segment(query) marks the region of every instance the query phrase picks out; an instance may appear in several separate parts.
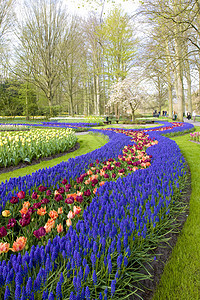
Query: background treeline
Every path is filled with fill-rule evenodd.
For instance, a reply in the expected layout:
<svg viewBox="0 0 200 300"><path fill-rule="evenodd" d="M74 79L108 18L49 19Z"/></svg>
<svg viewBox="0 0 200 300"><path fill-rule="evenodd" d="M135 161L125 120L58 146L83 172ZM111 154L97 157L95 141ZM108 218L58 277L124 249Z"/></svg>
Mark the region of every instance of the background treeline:
<svg viewBox="0 0 200 300"><path fill-rule="evenodd" d="M45 115L50 116L64 114L71 114L98 115L128 113L126 108L121 109L117 102L108 107L110 95L114 84L129 77L139 87L135 93L142 93L142 97L136 97L143 100L138 108L148 112L167 110L170 117L175 109L179 119L181 120L185 111L199 110L200 102L199 88L200 80L200 46L199 42L200 32L200 6L199 1L191 0L186 1L180 0L145 0L134 14L124 12L119 6L113 5L112 9L104 14L104 7L106 0L96 1L100 10L94 13L90 12L85 18L70 14L62 1L49 0L25 1L21 14L15 14L16 1L8 0L1 0L0 7L0 115L32 115ZM122 96L119 101L124 101Z"/></svg>

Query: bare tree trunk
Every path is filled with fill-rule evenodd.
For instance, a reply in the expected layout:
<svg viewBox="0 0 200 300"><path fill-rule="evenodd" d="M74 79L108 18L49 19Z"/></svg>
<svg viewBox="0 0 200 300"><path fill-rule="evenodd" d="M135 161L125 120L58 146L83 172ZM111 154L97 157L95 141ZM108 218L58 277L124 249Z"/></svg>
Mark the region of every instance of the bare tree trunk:
<svg viewBox="0 0 200 300"><path fill-rule="evenodd" d="M132 121L135 121L135 111L133 107L132 103L129 103L131 108L132 116Z"/></svg>
<svg viewBox="0 0 200 300"><path fill-rule="evenodd" d="M177 60L176 65L177 83L177 94L178 110L177 114L178 118L179 121L183 121L183 114L184 96L183 81L182 68L182 64L181 47L180 42L178 38L179 37L175 37L175 44L176 58Z"/></svg>
<svg viewBox="0 0 200 300"><path fill-rule="evenodd" d="M25 104L25 108L26 120L29 120L29 115L28 100L28 82L26 82L26 95Z"/></svg>
<svg viewBox="0 0 200 300"><path fill-rule="evenodd" d="M184 89L183 80L183 55L182 50L183 44L182 39L183 41L183 34L182 27L181 23L176 25L175 28L174 35L175 49L176 63L177 83L177 92L178 110L177 115L179 121L183 121L183 113L185 109ZM173 6L174 10L174 12L178 15L175 17L178 23L180 21L180 15L178 10L180 5L180 1L176 0L174 0Z"/></svg>
<svg viewBox="0 0 200 300"><path fill-rule="evenodd" d="M188 110L191 114L192 110L192 104L191 89L191 82L190 67L188 59L186 59L185 62L186 77L187 83L187 98Z"/></svg>
<svg viewBox="0 0 200 300"><path fill-rule="evenodd" d="M96 88L96 77L95 79L96 75L94 73L93 78L93 90L94 104L94 114L97 115L97 104L96 106L97 102L97 98L96 100L97 97Z"/></svg>
<svg viewBox="0 0 200 300"><path fill-rule="evenodd" d="M171 58L170 60L170 56L168 40L166 40L166 46L167 62L167 72L166 76L167 74L168 90L168 96L169 112L169 118L172 118L173 106L173 102L172 89L173 85L172 87L172 81L170 71L170 64L172 69L173 69L173 64Z"/></svg>
<svg viewBox="0 0 200 300"><path fill-rule="evenodd" d="M100 80L99 75L96 75L96 115L99 116L100 114Z"/></svg>
<svg viewBox="0 0 200 300"><path fill-rule="evenodd" d="M200 64L198 65L199 79L199 89L198 93L199 101L200 103ZM199 56L200 56L200 55L199 54Z"/></svg>
<svg viewBox="0 0 200 300"><path fill-rule="evenodd" d="M85 78L83 83L84 85L84 100L83 104L84 106L83 110L85 117L87 114L87 86Z"/></svg>
<svg viewBox="0 0 200 300"><path fill-rule="evenodd" d="M48 98L49 108L49 116L52 116L52 101L51 96L46 97Z"/></svg>

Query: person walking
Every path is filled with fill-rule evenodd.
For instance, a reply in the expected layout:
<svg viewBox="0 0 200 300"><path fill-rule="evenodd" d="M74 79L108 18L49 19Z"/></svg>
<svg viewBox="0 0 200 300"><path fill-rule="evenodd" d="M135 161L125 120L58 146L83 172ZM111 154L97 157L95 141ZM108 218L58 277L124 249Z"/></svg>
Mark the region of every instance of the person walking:
<svg viewBox="0 0 200 300"><path fill-rule="evenodd" d="M195 123L196 114L195 109L192 114L193 120Z"/></svg>
<svg viewBox="0 0 200 300"><path fill-rule="evenodd" d="M187 112L187 115L186 117L189 121L191 119L191 115L190 112Z"/></svg>

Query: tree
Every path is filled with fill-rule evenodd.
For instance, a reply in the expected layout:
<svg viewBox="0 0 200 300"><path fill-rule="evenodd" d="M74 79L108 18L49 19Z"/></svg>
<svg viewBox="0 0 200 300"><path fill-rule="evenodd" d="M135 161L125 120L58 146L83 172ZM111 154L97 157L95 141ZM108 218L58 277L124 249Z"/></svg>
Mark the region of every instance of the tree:
<svg viewBox="0 0 200 300"><path fill-rule="evenodd" d="M133 60L135 56L137 40L134 35L134 29L133 24L128 15L122 11L122 9L115 7L105 19L101 27L99 27L98 33L102 38L101 44L103 49L104 65L104 69L105 79L107 79L110 84L117 81L122 80L126 77L133 65ZM115 109L115 116L119 115L119 106L116 102Z"/></svg>
<svg viewBox="0 0 200 300"><path fill-rule="evenodd" d="M135 119L135 112L142 104L144 100L144 95L141 91L139 86L139 82L134 81L133 78L127 77L125 79L121 80L116 83L112 85L110 98L107 104L108 108L114 104L114 105L118 104L119 108L126 112L128 108L129 109L131 110L132 118L133 122Z"/></svg>
<svg viewBox="0 0 200 300"><path fill-rule="evenodd" d="M62 59L64 51L64 42L66 38L67 30L66 14L61 5L55 0L38 0L36 1L29 1L27 7L25 20L20 27L20 31L19 40L20 44L16 52L19 64L17 72L20 77L31 82L40 88L44 93L48 101L51 116L52 112L52 107L57 88L60 83L60 77L62 65Z"/></svg>
<svg viewBox="0 0 200 300"><path fill-rule="evenodd" d="M0 3L0 46L3 44L5 35L11 30L13 22L14 17L13 12L13 8L14 0L1 0ZM0 48L0 50L2 50L1 47Z"/></svg>
<svg viewBox="0 0 200 300"><path fill-rule="evenodd" d="M163 43L163 47L165 48L168 64L167 69L170 64L170 68L168 71L168 76L170 80L169 71L170 73L170 69L173 71L175 86L178 109L177 115L179 120L182 121L185 108L184 83L183 79L184 73L184 62L185 52L184 43L186 39L185 33L189 28L185 20L189 11L191 11L191 0L189 4L182 0L157 0L155 1L149 0L145 2L144 7L150 22L160 28L160 39L165 38L165 46ZM187 71L188 78L187 83L189 84L189 72ZM169 87L169 93L170 91L170 85Z"/></svg>
<svg viewBox="0 0 200 300"><path fill-rule="evenodd" d="M21 115L23 114L23 106L21 102L20 104L19 97L19 92L20 84L17 80L13 79L6 80L0 84L0 110L2 115L10 116Z"/></svg>
<svg viewBox="0 0 200 300"><path fill-rule="evenodd" d="M83 36L83 32L81 28L82 20L76 16L73 16L70 25L68 34L65 43L64 51L62 61L64 62L62 63L63 87L64 91L69 101L70 112L73 117L74 114L76 104L77 106L77 101L75 101L75 97L81 88L81 83L84 71L84 63L86 54Z"/></svg>
<svg viewBox="0 0 200 300"><path fill-rule="evenodd" d="M146 108L150 108L152 110L156 110L161 111L163 106L167 107L166 106L167 98L168 95L168 108L169 116L172 117L172 98L173 84L170 65L168 61L168 57L165 52L165 42L166 41L162 40L162 35L158 26L154 26L154 27L150 33L150 38L147 39L145 44L142 44L142 49L137 56L137 62L136 64L141 73L140 77L144 79L149 87L150 87L148 92L149 96L145 104Z"/></svg>
<svg viewBox="0 0 200 300"><path fill-rule="evenodd" d="M166 81L164 79L159 69L154 68L153 71L149 77L150 81L151 79L153 83L153 87L155 88L155 93L153 94L154 98L154 107L158 108L158 109L161 113L163 106L165 106L166 105L167 95Z"/></svg>
<svg viewBox="0 0 200 300"><path fill-rule="evenodd" d="M36 99L36 89L34 85L27 81L23 82L20 82L19 91L18 90L19 97L19 101L21 104L23 108L23 115L25 115L27 120L29 119L30 115L35 116L33 115L37 115L38 109L38 107Z"/></svg>
<svg viewBox="0 0 200 300"><path fill-rule="evenodd" d="M124 13L121 9L115 8L108 16L105 20L104 24L102 25L102 29L98 30L100 31L103 37L103 48L105 57L107 58L108 64L111 63L112 65L110 72L108 70L108 75L112 77L112 80L124 79L133 65L133 60L135 56L136 50L137 39L135 38L135 34L133 24L128 16L128 14Z"/></svg>
<svg viewBox="0 0 200 300"><path fill-rule="evenodd" d="M91 14L87 20L85 26L86 46L88 50L87 52L88 60L89 75L92 81L91 86L92 84L93 98L93 106L94 114L96 115L100 115L101 97L101 76L103 72L102 70L103 60L102 37L100 30L102 24L98 18L95 14Z"/></svg>

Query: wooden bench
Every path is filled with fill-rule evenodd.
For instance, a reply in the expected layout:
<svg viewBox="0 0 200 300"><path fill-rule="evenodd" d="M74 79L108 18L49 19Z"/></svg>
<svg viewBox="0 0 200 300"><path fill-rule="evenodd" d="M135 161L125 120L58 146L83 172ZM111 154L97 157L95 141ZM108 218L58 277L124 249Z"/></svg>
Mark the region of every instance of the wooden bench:
<svg viewBox="0 0 200 300"><path fill-rule="evenodd" d="M103 123L106 125L111 124L111 121L104 121Z"/></svg>

